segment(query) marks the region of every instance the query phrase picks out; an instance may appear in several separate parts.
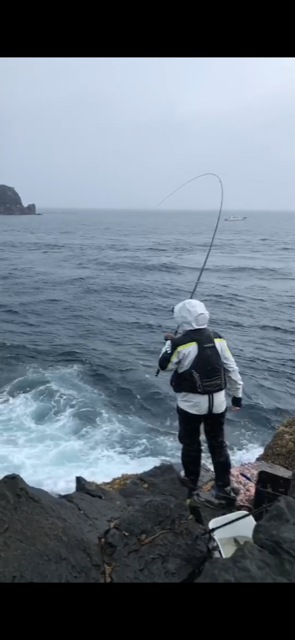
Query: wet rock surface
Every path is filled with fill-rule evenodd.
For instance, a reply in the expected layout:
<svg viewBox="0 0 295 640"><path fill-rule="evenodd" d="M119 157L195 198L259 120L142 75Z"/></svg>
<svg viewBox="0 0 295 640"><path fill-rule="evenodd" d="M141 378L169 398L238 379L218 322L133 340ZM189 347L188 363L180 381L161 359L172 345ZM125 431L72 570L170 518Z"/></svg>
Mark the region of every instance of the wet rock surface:
<svg viewBox="0 0 295 640"><path fill-rule="evenodd" d="M197 525L189 514L185 505L171 497L162 498L162 496L147 498L128 510L114 525L106 534L102 542L102 555L109 572L109 579L115 582L155 582L159 583L188 581L194 574L199 574L208 556L208 550L205 539L201 537L202 528Z"/></svg>
<svg viewBox="0 0 295 640"><path fill-rule="evenodd" d="M207 539L203 535L205 529L196 522L187 505L187 490L179 481L177 472L181 469L172 465L162 465L132 478L121 486L115 481L119 493L126 501L129 508L124 514L106 534L102 544L102 554L108 569L108 579L117 582L181 582L192 581L201 571L210 554L208 548ZM212 473L204 468L202 471L201 484L212 480Z"/></svg>
<svg viewBox="0 0 295 640"><path fill-rule="evenodd" d="M187 501L187 489L181 484L175 466L165 464L137 476L125 476L101 485L76 477L76 491L64 496L54 497L42 490L30 487L17 475L6 476L0 482L0 582L137 582L295 582L295 501L293 497L282 497L271 507L263 520L256 525L254 533L254 544L247 544L237 550L230 559L213 559L208 544L208 534L204 535L209 520L230 511L215 501L211 491L212 473L203 468L201 479L201 489L198 501L194 503L195 512ZM292 482L290 496L294 494Z"/></svg>
<svg viewBox="0 0 295 640"><path fill-rule="evenodd" d="M200 572L208 556L208 548L201 534L203 530L192 517L186 504L186 490L180 484L173 465L163 465L136 478L126 478L117 482L118 491L87 481L82 478L76 478L76 491L64 496L54 497L44 491L30 487L17 475L6 476L0 482L0 582L171 582L192 581Z"/></svg>
<svg viewBox="0 0 295 640"><path fill-rule="evenodd" d="M31 204L24 206L20 197L16 190L12 187L5 185L0 185L0 215L36 215L36 208L35 204Z"/></svg>
<svg viewBox="0 0 295 640"><path fill-rule="evenodd" d="M90 517L83 516L74 504L70 504L67 500L55 498L44 491L31 488L18 475L9 475L0 480L0 582L103 582L103 568L97 530L97 522Z"/></svg>

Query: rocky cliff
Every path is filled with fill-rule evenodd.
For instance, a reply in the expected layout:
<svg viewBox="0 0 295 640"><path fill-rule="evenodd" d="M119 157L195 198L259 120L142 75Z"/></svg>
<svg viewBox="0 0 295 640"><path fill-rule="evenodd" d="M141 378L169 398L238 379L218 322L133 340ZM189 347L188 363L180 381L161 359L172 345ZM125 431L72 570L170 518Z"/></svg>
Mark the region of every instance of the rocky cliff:
<svg viewBox="0 0 295 640"><path fill-rule="evenodd" d="M107 485L98 485L77 477L75 493L57 497L29 486L17 475L6 476L0 482L0 582L80 582L117 583L222 582L295 582L295 492L292 484L290 497L283 497L270 508L268 514L255 527L253 544L247 544L237 550L230 559L212 559L206 527L210 519L224 513L224 508L210 500L199 506L195 514L189 511L186 502L186 490L180 483L175 468L171 465L161 465L148 472L132 477L126 477ZM202 485L207 485L210 472L203 470Z"/></svg>
<svg viewBox="0 0 295 640"><path fill-rule="evenodd" d="M172 465L164 464L142 474L122 477L101 485L87 481L80 477L76 478L76 490L71 494L55 497L42 490L31 487L18 475L9 475L0 480L0 582L97 582L101 583L190 582L295 582L295 474L293 473L289 495L278 499L254 528L253 544L244 544L228 559L214 558L210 548L207 528L209 520L230 511L209 496L213 478L210 470L203 468L200 481L200 494L197 502L187 504L187 490L180 484L177 469ZM295 420L291 419L280 427L262 457L269 463L285 464L294 470L294 458L290 457L295 436ZM283 459L283 451L288 451L288 457Z"/></svg>
<svg viewBox="0 0 295 640"><path fill-rule="evenodd" d="M32 215L36 214L36 208L35 204L30 204L25 207L22 202L21 198L14 188L4 185L0 185L0 215Z"/></svg>

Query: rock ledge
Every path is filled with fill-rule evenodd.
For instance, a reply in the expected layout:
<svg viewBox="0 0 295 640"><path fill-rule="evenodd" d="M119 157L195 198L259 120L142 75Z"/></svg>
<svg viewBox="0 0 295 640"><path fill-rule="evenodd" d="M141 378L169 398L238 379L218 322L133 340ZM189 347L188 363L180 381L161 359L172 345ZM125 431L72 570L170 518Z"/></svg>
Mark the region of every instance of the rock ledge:
<svg viewBox="0 0 295 640"><path fill-rule="evenodd" d="M17 475L9 475L0 480L0 582L118 582L127 583L212 582L295 582L295 495L293 489L289 497L283 497L270 508L268 513L255 527L254 544L246 544L227 560L212 558L205 529L209 520L226 511L210 498L207 488L211 472L203 470L201 481L205 498L199 505L196 514L188 510L186 489L179 482L177 471L173 465L164 464L137 476L125 477L112 483L98 485L80 477L76 479L76 492L56 498L46 492L29 486Z"/></svg>

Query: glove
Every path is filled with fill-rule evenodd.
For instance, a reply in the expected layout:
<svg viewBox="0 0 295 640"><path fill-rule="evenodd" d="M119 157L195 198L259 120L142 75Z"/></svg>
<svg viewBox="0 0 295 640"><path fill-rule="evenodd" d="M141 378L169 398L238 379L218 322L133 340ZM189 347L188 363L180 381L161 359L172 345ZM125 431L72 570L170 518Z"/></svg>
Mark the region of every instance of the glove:
<svg viewBox="0 0 295 640"><path fill-rule="evenodd" d="M233 396L232 399L232 406L236 408L241 408L242 406L242 398Z"/></svg>
<svg viewBox="0 0 295 640"><path fill-rule="evenodd" d="M170 333L166 333L164 336L164 339L165 341L174 339L175 338L174 334Z"/></svg>

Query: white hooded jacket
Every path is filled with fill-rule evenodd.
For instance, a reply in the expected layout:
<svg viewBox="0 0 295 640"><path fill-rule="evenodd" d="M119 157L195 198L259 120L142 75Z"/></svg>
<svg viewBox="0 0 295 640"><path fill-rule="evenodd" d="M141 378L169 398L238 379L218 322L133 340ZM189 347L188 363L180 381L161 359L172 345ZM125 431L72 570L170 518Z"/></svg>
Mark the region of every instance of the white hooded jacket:
<svg viewBox="0 0 295 640"><path fill-rule="evenodd" d="M160 355L159 362L159 370L172 372L176 370L181 373L190 367L198 352L198 344L194 341L190 341L188 333L188 340L179 345L179 341L168 340L165 345ZM178 330L178 334L184 334L189 331L196 329L203 329L207 327L209 322L209 313L203 303L197 300L188 299L178 304L174 309L174 318L176 322ZM238 368L224 338L214 331L214 341L222 360L228 383L231 389L232 395L238 398L242 398L242 391L243 385ZM206 415L209 411L209 396L190 393L177 393L177 402L178 406L186 411L200 415ZM212 413L223 413L226 409L226 395L224 390L213 394L213 402Z"/></svg>

